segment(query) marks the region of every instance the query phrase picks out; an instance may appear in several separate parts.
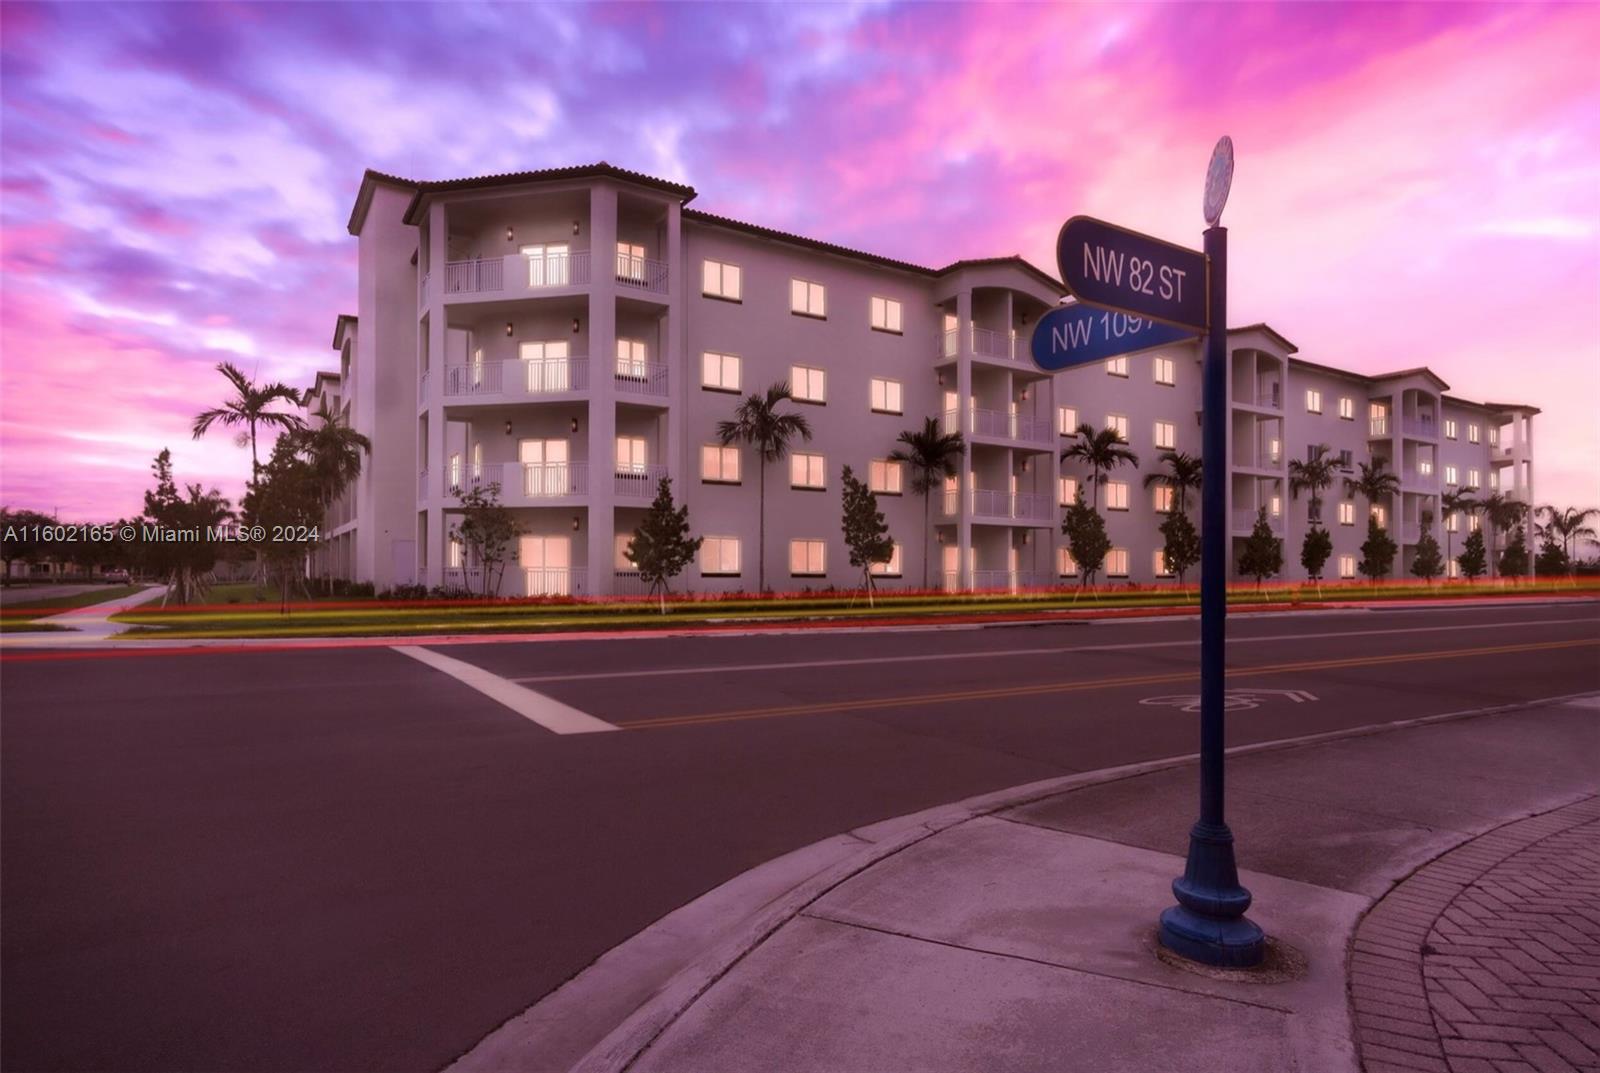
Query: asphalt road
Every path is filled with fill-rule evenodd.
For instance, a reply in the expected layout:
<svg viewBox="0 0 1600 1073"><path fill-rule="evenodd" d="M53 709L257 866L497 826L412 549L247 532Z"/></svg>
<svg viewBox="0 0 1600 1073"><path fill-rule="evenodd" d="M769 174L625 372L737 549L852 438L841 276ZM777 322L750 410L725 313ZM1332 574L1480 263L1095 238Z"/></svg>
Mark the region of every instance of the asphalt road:
<svg viewBox="0 0 1600 1073"><path fill-rule="evenodd" d="M1195 751L1198 718L1177 699L1195 692L1197 622L1172 620L995 628L480 644L438 649L620 727L619 732L557 735L444 673L385 647L0 662L4 750L0 750L1 1062L6 1070L427 1070L441 1067L615 944L706 890L763 861L858 825L1031 780ZM1600 689L1600 605L1571 604L1237 617L1230 622L1230 689L1306 691L1314 700L1264 692L1229 718L1229 743L1252 742Z"/></svg>

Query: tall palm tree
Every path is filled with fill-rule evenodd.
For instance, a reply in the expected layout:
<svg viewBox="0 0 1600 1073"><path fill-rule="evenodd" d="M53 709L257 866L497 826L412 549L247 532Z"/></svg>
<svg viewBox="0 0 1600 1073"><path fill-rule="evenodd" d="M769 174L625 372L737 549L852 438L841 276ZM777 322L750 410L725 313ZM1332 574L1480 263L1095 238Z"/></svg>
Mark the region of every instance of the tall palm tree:
<svg viewBox="0 0 1600 1073"><path fill-rule="evenodd" d="M1321 522L1322 493L1334 484L1339 466L1338 457L1331 454L1331 449L1326 443L1313 446L1308 460L1290 459L1287 468L1291 496L1297 498L1300 490L1309 491L1309 518L1315 522Z"/></svg>
<svg viewBox="0 0 1600 1073"><path fill-rule="evenodd" d="M1370 511L1377 507L1379 499L1390 499L1400 492L1400 482L1397 475L1386 471L1387 460L1381 456L1375 458L1369 463L1358 463L1358 477L1344 477L1344 483L1347 494L1359 494L1367 500Z"/></svg>
<svg viewBox="0 0 1600 1073"><path fill-rule="evenodd" d="M794 401L788 382L779 382L770 386L764 396L752 393L737 408L734 419L718 422L718 436L722 445L730 445L737 442L752 445L757 449L759 482L758 561L758 591L765 591L764 573L765 531L765 473L769 463L781 460L788 452L791 442L797 435L807 442L812 438L811 428L803 415L779 412L780 403Z"/></svg>
<svg viewBox="0 0 1600 1073"><path fill-rule="evenodd" d="M297 430L303 424L297 415L270 409L273 404L281 401L296 406L301 405L301 396L295 389L280 382L257 385L232 363L224 362L216 366L234 389L234 395L219 407L206 410L197 415L193 424L193 439L200 439L214 423L230 428L247 427L252 454L252 478L259 474L260 467L257 445L257 431L259 426L275 427L285 431Z"/></svg>
<svg viewBox="0 0 1600 1073"><path fill-rule="evenodd" d="M1497 532L1511 529L1518 524L1527 513L1527 505L1497 490L1480 501L1479 506L1490 527L1489 540L1489 556L1490 576L1494 578L1497 568Z"/></svg>
<svg viewBox="0 0 1600 1073"><path fill-rule="evenodd" d="M1096 431L1091 425L1085 423L1078 426L1073 443L1062 452L1061 461L1078 460L1089 466L1092 472L1089 479L1093 488L1092 507L1098 509L1098 491L1102 476L1125 464L1138 467L1138 458L1115 428L1107 428Z"/></svg>
<svg viewBox="0 0 1600 1073"><path fill-rule="evenodd" d="M1573 545L1580 539L1596 539L1595 527L1585 524L1590 517L1600 516L1600 508L1567 508L1559 510L1552 505L1538 507L1537 512L1547 517L1547 524L1540 529L1550 537L1558 539L1569 564L1569 573L1573 568Z"/></svg>
<svg viewBox="0 0 1600 1073"><path fill-rule="evenodd" d="M924 497L925 542L923 588L928 589L932 531L930 512L932 490L942 486L944 480L957 476L959 459L965 454L965 444L961 431L945 433L939 421L931 417L926 419L922 429L901 431L897 441L906 447L893 450L888 457L890 461L907 464L911 470L911 490Z"/></svg>
<svg viewBox="0 0 1600 1073"><path fill-rule="evenodd" d="M1452 534L1447 521L1453 514L1464 513L1470 517L1476 514L1479 506L1475 496L1477 489L1473 486L1463 486L1451 491L1444 491L1440 497L1440 506L1446 520L1445 528L1446 544L1446 563L1453 561L1452 548Z"/></svg>
<svg viewBox="0 0 1600 1073"><path fill-rule="evenodd" d="M1198 491L1202 485L1202 460L1191 455L1168 450L1158 455L1158 461L1165 466L1165 470L1146 474L1143 479L1143 485L1146 489L1159 485L1171 488L1174 493L1174 511L1179 514L1186 514L1186 497L1191 490Z"/></svg>

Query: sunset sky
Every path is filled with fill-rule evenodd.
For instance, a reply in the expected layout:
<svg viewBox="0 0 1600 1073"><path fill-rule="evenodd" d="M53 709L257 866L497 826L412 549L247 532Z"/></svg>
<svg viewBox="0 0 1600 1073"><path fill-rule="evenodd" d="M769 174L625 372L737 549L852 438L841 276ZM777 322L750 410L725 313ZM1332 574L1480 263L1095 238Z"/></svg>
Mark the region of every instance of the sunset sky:
<svg viewBox="0 0 1600 1073"><path fill-rule="evenodd" d="M1374 372L1428 364L1463 398L1534 403L1539 501L1600 506L1600 9L1592 5L1289 5L987 6L873 4L733 6L32 5L0 5L3 305L0 309L0 501L81 521L137 513L153 454L171 446L179 477L240 494L250 461L224 432L194 443L189 422L224 393L218 360L301 387L336 360L330 344L336 313L355 311L356 243L343 229L364 167L426 179L601 161L695 185L696 207L920 263L1017 253L1054 272L1052 242L1063 218L1082 212L1198 246L1203 172L1216 137L1231 134L1239 157L1230 206L1232 322L1269 321L1310 360Z"/></svg>

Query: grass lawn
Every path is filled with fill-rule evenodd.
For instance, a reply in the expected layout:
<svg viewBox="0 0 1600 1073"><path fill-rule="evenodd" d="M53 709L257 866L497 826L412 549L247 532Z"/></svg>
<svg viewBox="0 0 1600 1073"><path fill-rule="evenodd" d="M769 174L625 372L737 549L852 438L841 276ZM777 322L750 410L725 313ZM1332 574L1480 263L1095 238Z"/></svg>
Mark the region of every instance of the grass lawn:
<svg viewBox="0 0 1600 1073"><path fill-rule="evenodd" d="M71 627L35 621L43 617L135 594L150 586L140 584L113 585L72 595L28 600L21 604L5 607L0 613L0 632L40 632L67 629Z"/></svg>

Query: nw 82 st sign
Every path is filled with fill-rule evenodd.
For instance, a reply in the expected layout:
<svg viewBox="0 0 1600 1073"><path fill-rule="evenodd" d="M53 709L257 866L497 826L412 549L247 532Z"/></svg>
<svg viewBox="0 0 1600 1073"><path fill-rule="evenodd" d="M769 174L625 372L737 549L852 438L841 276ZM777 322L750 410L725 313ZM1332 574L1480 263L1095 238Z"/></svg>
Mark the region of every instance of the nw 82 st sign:
<svg viewBox="0 0 1600 1073"><path fill-rule="evenodd" d="M1063 225L1058 238L1058 267L1068 290L1082 302L1202 332L1206 329L1207 268L1204 254L1085 216L1074 216Z"/></svg>

